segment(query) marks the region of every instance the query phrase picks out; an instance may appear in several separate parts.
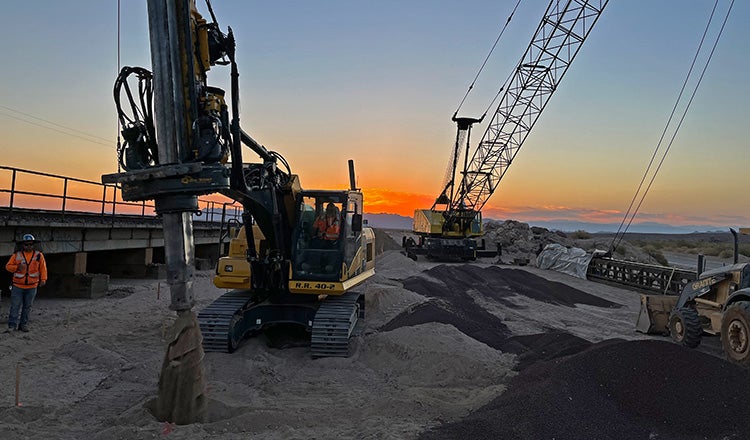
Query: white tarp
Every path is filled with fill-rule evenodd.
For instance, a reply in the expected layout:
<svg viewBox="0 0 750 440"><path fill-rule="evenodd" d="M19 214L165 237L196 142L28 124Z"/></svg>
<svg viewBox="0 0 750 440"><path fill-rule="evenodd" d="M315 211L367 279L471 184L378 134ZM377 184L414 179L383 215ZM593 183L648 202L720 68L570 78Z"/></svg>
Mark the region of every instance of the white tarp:
<svg viewBox="0 0 750 440"><path fill-rule="evenodd" d="M562 272L582 279L586 279L587 268L595 252L590 254L579 248L568 248L562 245L561 244L547 244L542 251L537 257L537 267Z"/></svg>

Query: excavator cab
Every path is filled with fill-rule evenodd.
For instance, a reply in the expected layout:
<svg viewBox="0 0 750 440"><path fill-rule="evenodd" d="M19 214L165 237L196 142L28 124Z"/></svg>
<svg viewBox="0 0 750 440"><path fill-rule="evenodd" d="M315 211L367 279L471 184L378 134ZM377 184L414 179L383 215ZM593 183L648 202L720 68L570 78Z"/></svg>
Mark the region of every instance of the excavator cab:
<svg viewBox="0 0 750 440"><path fill-rule="evenodd" d="M327 281L332 283L313 283L320 286L329 286L337 282L345 281L367 270L370 261L374 258L372 234L370 228L362 229L362 194L358 191L302 191L298 197L298 223L293 236L292 265L292 280ZM290 282L290 287L294 286L295 282Z"/></svg>
<svg viewBox="0 0 750 440"><path fill-rule="evenodd" d="M345 229L341 213L344 203L337 197L322 195L309 195L301 197L299 205L299 222L293 242L295 246L293 252L293 272L296 278L300 278L312 280L339 280L342 260L344 240L341 239Z"/></svg>

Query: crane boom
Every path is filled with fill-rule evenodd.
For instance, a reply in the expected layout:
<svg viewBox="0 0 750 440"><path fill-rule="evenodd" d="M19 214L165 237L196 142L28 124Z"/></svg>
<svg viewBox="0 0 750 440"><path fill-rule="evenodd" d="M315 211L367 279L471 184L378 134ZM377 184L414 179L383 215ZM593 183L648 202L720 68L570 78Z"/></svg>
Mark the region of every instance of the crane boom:
<svg viewBox="0 0 750 440"><path fill-rule="evenodd" d="M470 156L470 136L472 125L483 122L484 114L480 119L452 116L457 125L457 135L441 192L430 209L416 209L414 216L413 231L420 236L419 245L412 239L403 242L409 255L425 254L432 259L475 259L484 246L478 244L475 238L483 235L481 210L492 195L574 59L609 0L551 0L549 5L530 43L513 73L500 91L504 93L475 152ZM459 169L458 164L463 149L463 169Z"/></svg>
<svg viewBox="0 0 750 440"><path fill-rule="evenodd" d="M578 0L556 1L550 3L531 41L515 71L489 124L476 150L464 171L458 196L452 199L449 211L453 213L470 211L479 212L496 189L549 100L608 2L608 0L582 1Z"/></svg>

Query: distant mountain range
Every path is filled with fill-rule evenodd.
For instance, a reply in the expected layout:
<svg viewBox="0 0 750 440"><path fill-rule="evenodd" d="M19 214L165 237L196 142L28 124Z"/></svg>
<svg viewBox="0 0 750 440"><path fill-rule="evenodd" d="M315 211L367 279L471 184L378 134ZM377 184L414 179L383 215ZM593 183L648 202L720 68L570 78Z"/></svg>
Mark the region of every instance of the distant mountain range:
<svg viewBox="0 0 750 440"><path fill-rule="evenodd" d="M366 213L362 216L368 223L368 225L375 228L388 229L398 229L411 230L413 226L413 221L412 217L408 217L395 214L382 213L372 214Z"/></svg>
<svg viewBox="0 0 750 440"><path fill-rule="evenodd" d="M714 225L694 225L676 226L654 222L643 222L645 223L631 224L627 231L634 233L680 234L687 234L695 232L712 232L719 231L724 232L728 231L728 227L718 227ZM603 232L616 232L621 225L618 223L594 223L563 220L553 220L549 221L537 221L529 224L553 230L558 230L566 232L581 230L592 233Z"/></svg>
<svg viewBox="0 0 750 440"><path fill-rule="evenodd" d="M683 234L695 232L710 232L719 231L724 232L728 231L729 227L720 227L713 225L698 225L676 226L653 222L645 222L643 223L633 224L628 228L628 232L638 233ZM565 220L553 220L549 221L542 221L526 222L533 226L543 227L548 229L569 232L581 230L592 233L603 232L616 232L620 226L618 222L609 224L584 222ZM371 227L387 229L400 229L411 230L413 221L411 217L402 216L397 214L380 213L376 214L363 214Z"/></svg>

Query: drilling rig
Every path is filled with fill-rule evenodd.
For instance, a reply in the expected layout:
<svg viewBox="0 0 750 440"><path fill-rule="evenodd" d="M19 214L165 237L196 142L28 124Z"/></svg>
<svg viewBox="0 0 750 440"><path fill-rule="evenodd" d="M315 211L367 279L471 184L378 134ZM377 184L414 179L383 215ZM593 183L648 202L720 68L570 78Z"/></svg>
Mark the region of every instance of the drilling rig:
<svg viewBox="0 0 750 440"><path fill-rule="evenodd" d="M451 119L458 125L455 141L441 192L430 209L415 209L413 230L419 239L405 238L402 244L412 259L421 254L435 260L473 260L482 255L483 243L476 240L483 235L482 209L495 191L548 102L607 4L608 0L581 1L552 0L549 5L529 45L510 78L501 88L502 98L477 147L470 157L470 135L472 126L483 121L487 113L480 118L458 117L456 112Z"/></svg>
<svg viewBox="0 0 750 440"><path fill-rule="evenodd" d="M209 2L210 22L199 13L193 0L148 0L148 10L152 71L138 67L123 67L115 83L114 92L124 143L118 146L118 162L123 171L102 176L103 183L119 183L124 201L154 200L155 211L163 220L165 255L171 298L170 308L178 313L160 375L157 416L160 420L181 423L200 422L206 411L202 362L205 350L233 351L247 334L277 323L296 323L311 331L313 356L348 356L350 338L359 318L364 317L364 296L353 289L374 273L374 233L362 224L363 197L356 185L353 161L349 161L350 189L305 191L284 157L260 144L241 128L239 112L239 74L235 54L235 41L231 26L226 34L221 31ZM192 214L199 212L198 196L218 192L242 204L241 265L224 261L219 270L236 289L219 298L196 316L194 309L193 281L195 274ZM215 66L230 66L230 93L208 84L208 71ZM325 212L328 224L323 234L315 235L316 218ZM259 157L259 163L243 163L243 144ZM138 82L137 95L129 85L136 77Z"/></svg>

